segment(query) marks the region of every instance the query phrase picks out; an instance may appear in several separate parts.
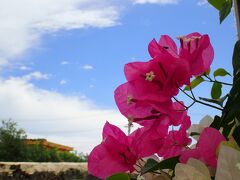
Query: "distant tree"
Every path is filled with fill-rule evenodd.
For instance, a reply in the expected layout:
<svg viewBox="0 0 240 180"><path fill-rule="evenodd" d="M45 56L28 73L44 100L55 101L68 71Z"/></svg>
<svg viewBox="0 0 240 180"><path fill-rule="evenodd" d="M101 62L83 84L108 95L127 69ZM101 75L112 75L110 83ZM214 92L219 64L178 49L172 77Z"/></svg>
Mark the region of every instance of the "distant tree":
<svg viewBox="0 0 240 180"><path fill-rule="evenodd" d="M26 144L25 141L27 138L27 136L24 130L20 128L19 130L17 127L17 123L12 121L11 119L7 121L2 121L2 125L0 128L0 161L13 161L20 162L18 161L27 162L82 162L82 161L78 155L70 152L63 152L56 149L49 149L45 147L40 144Z"/></svg>
<svg viewBox="0 0 240 180"><path fill-rule="evenodd" d="M2 125L0 128L0 161L22 161L24 158L25 144L24 146L23 140L25 140L27 136L24 130L20 128L21 129L17 129L17 123L12 121L11 118L10 120L4 121L2 121Z"/></svg>

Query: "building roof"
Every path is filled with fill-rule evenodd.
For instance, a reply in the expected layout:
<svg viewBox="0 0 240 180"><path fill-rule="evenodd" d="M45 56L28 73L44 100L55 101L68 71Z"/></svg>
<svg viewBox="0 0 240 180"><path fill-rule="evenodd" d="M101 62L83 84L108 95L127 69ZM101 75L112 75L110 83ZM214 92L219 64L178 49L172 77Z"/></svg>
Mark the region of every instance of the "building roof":
<svg viewBox="0 0 240 180"><path fill-rule="evenodd" d="M51 149L56 148L57 150L64 151L73 151L73 147L67 146L60 144L55 143L48 141L45 139L29 139L25 140L25 143L28 144L38 144L43 145L43 146Z"/></svg>

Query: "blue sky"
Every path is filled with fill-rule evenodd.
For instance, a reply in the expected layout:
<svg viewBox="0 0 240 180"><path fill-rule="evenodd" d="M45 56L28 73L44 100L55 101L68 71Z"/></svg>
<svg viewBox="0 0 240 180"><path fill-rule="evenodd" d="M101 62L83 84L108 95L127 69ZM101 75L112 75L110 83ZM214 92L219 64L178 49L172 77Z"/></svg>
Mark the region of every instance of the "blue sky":
<svg viewBox="0 0 240 180"><path fill-rule="evenodd" d="M123 70L124 64L131 61L146 61L150 59L147 50L148 43L154 38L158 39L163 34L167 34L174 38L178 36L197 31L203 34L209 34L215 53L212 69L223 67L231 72L231 62L232 50L236 37L236 30L233 15L229 16L223 24L219 26L217 10L200 0L124 0L120 1L104 0L54 0L50 2L46 0L33 2L29 0L25 0L21 3L15 0L7 2L0 2L0 19L3 23L0 26L0 103L3 107L0 111L0 118L5 119L11 118L27 131L29 137L41 137L75 147L78 151L89 152L101 139L101 130L103 123L107 120L123 128L127 121L118 111L113 98L113 92L116 87L125 81ZM218 112L201 106L194 106L189 113L195 123L205 114L213 115ZM201 96L209 97L208 86L205 85L194 91ZM189 102L186 97L180 96L184 101Z"/></svg>

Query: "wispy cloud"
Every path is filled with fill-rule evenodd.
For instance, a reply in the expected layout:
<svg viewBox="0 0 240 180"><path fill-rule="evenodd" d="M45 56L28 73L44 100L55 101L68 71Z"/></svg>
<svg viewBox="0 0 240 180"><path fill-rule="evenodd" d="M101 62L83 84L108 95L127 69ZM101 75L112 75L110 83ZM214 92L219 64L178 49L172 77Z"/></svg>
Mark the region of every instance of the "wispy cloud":
<svg viewBox="0 0 240 180"><path fill-rule="evenodd" d="M27 66L23 65L19 67L20 70L25 71L32 69L31 68Z"/></svg>
<svg viewBox="0 0 240 180"><path fill-rule="evenodd" d="M30 81L34 79L39 80L45 79L46 80L50 78L51 76L51 74L44 74L38 71L33 71L35 72L32 72L28 74L21 77L10 77L13 79L20 79L24 81Z"/></svg>
<svg viewBox="0 0 240 180"><path fill-rule="evenodd" d="M101 28L113 26L118 24L119 14L120 9L115 6L112 1L102 0L101 1L95 0L87 1L89 0L41 0L37 1L27 0L10 0L6 1L0 1L0 51L0 66L9 63L10 60L23 53L27 50L39 44L41 39L42 35L60 30L65 30L85 28L92 27Z"/></svg>
<svg viewBox="0 0 240 180"><path fill-rule="evenodd" d="M91 70L95 68L91 65L85 65L81 67L83 68L81 69L87 70Z"/></svg>
<svg viewBox="0 0 240 180"><path fill-rule="evenodd" d="M127 121L117 110L111 109L104 109L98 107L86 98L84 99L77 96L68 96L52 91L42 89L35 86L24 78L19 78L1 79L0 77L0 106L1 104L0 115L0 119L7 119L11 118L29 133L30 137L42 137L56 142L65 144L70 146L77 147L79 151L88 152L97 144L101 141L101 134L102 128L106 120L118 125L124 129L124 125Z"/></svg>
<svg viewBox="0 0 240 180"><path fill-rule="evenodd" d="M59 64L64 65L68 65L69 63L69 61L63 61Z"/></svg>
<svg viewBox="0 0 240 180"><path fill-rule="evenodd" d="M67 81L66 80L62 80L58 83L61 85L63 85L67 84Z"/></svg>
<svg viewBox="0 0 240 180"><path fill-rule="evenodd" d="M207 4L208 3L207 0L199 0L197 4L197 5L202 6Z"/></svg>
<svg viewBox="0 0 240 180"><path fill-rule="evenodd" d="M133 0L131 1L135 4L147 4L145 3L154 4L177 4L179 0Z"/></svg>

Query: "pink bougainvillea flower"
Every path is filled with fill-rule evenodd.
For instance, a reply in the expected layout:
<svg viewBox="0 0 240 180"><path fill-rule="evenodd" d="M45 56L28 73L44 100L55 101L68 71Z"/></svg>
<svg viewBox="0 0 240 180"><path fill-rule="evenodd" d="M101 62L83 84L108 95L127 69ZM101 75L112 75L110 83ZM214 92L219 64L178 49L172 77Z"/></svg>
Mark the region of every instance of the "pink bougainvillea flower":
<svg viewBox="0 0 240 180"><path fill-rule="evenodd" d="M155 39L150 42L148 47L149 53L153 58L158 57L164 59L164 57L168 54L172 55L174 57L182 59L181 61L187 61L190 67L190 71L191 75L197 76L200 75L208 70L213 60L214 54L213 48L210 42L208 35L202 35L196 32L188 35L179 37L181 47L180 45L179 53L177 52L177 48L175 43L174 42L169 36L165 35L161 36L160 40L158 43Z"/></svg>
<svg viewBox="0 0 240 180"><path fill-rule="evenodd" d="M170 125L177 126L178 126L184 123L185 123L187 127L187 125L185 121L187 121L189 126L190 120L190 119L188 115L187 116L187 111L185 110L184 103L180 101L178 102L173 102L167 106L164 104L152 104L152 107L157 111L161 114L165 114L165 115L169 116L170 121Z"/></svg>
<svg viewBox="0 0 240 180"><path fill-rule="evenodd" d="M202 35L196 32L195 33L188 34L190 35L180 37L181 46L180 49L179 53L180 57L186 58L190 64L191 70L192 75L198 76L209 69L214 57L214 51L212 46L208 35Z"/></svg>
<svg viewBox="0 0 240 180"><path fill-rule="evenodd" d="M165 137L163 146L161 147L157 154L165 159L176 156L180 155L180 154L188 148L186 148L191 142L191 137L190 139L186 131L186 127L187 129L189 125L190 127L190 119L186 119L186 122L181 126L179 130L174 130L169 132L167 136Z"/></svg>
<svg viewBox="0 0 240 180"><path fill-rule="evenodd" d="M159 41L159 43L154 39L149 43L148 48L149 53L151 57L155 57L166 53L167 52L171 54L172 56L177 57L178 57L178 52L177 47L175 43L172 39L172 38L167 35L162 35Z"/></svg>
<svg viewBox="0 0 240 180"><path fill-rule="evenodd" d="M106 179L109 176L115 173L125 172L130 171L131 173L134 169L133 165L134 166L137 160L137 157L134 152L131 151L129 138L117 127L106 122L106 123L103 130L103 142L94 148L90 154L88 160L88 168L89 174L91 174L102 179Z"/></svg>
<svg viewBox="0 0 240 180"><path fill-rule="evenodd" d="M159 90L161 93L161 90L157 85L153 84L149 84L149 89L145 88L147 87L142 87L142 83L139 79L135 81L131 81L121 85L115 90L115 94L114 95L116 103L121 113L131 121L139 121L149 117L152 119L158 118L160 114L160 112L155 110L154 109L151 105L153 103L159 103L166 108L173 105L172 104L170 97L162 96L164 95L159 94Z"/></svg>
<svg viewBox="0 0 240 180"><path fill-rule="evenodd" d="M187 114L185 110L184 112L184 107L183 102L179 103L180 102L172 102L171 99L161 95L157 86L150 84L149 87L154 87L149 89L139 87L142 83L140 79L135 81L131 81L121 85L115 90L115 95L114 95L116 103L120 111L128 120L132 122L136 122L144 126L151 120L157 119L162 115L168 115L170 119L170 124L176 126L180 125L182 121Z"/></svg>
<svg viewBox="0 0 240 180"><path fill-rule="evenodd" d="M185 84L189 84L190 76L191 78L189 64L185 61L174 57L169 54L167 54L163 57L156 57L153 59L147 62L135 62L126 64L124 69L125 75L128 81L141 80L144 84L144 81L147 81L151 83L151 84L155 84L159 86L164 94L167 96L172 96L177 95L178 91L178 87L180 87Z"/></svg>
<svg viewBox="0 0 240 180"><path fill-rule="evenodd" d="M213 128L209 127L203 130L200 136L199 140L196 145L196 148L191 150L187 150L182 153L180 159L180 160L182 163L186 163L189 158L193 158L198 159L204 162L207 166L216 167L217 163L216 151L220 143L225 140L225 137L217 130Z"/></svg>
<svg viewBox="0 0 240 180"><path fill-rule="evenodd" d="M163 141L168 132L169 124L169 120L168 116L162 116L158 119L150 122L152 122L152 124L150 124L141 128L139 128L133 132L130 136L132 141L131 146L135 151L139 158L147 157L152 155L156 153L162 147L163 143Z"/></svg>

